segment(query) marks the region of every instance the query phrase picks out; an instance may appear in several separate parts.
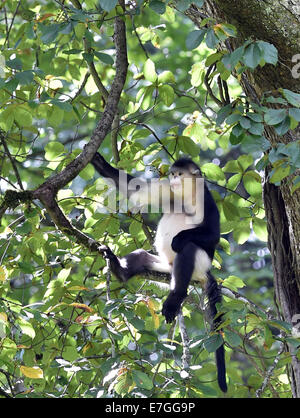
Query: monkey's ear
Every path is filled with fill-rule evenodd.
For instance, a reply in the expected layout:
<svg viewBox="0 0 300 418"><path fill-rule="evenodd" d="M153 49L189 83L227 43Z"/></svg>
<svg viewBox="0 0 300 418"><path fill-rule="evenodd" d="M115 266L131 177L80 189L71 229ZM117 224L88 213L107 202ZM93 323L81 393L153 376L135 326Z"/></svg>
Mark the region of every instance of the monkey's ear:
<svg viewBox="0 0 300 418"><path fill-rule="evenodd" d="M198 168L194 169L191 170L191 174L197 176L201 176L201 170Z"/></svg>

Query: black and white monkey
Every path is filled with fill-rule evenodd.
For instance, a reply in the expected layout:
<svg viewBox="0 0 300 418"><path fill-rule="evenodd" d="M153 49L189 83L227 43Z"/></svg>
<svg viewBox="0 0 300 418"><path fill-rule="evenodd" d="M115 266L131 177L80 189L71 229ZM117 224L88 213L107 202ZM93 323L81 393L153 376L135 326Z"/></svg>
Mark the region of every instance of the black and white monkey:
<svg viewBox="0 0 300 418"><path fill-rule="evenodd" d="M220 238L219 212L211 194L203 180L198 188L196 180L202 178L200 169L190 158L180 158L171 166L169 179L155 184L150 197L156 196L157 200L163 200L171 201L164 213L158 225L155 240L155 245L158 255L152 254L142 249L136 250L122 258L118 258L109 248L105 247L105 254L110 260L111 270L118 279L125 282L135 275L139 275L149 271L157 271L171 274L171 282L169 294L163 305L162 313L165 317L167 323L171 323L179 312L183 301L187 295L188 286L192 278L200 281L206 292L211 317L216 328L220 325L221 319L217 314L216 304L222 300L219 286L210 271L215 250ZM119 171L106 162L100 154L96 153L91 162L101 176L113 179L120 191L125 186L120 184ZM216 351L216 361L219 386L223 392L227 392L224 345L221 345ZM141 207L148 198L148 183L146 182L140 186L138 191L134 191L129 195L135 206L138 202ZM127 175L128 184L134 177ZM175 199L179 196L184 199ZM178 200L181 202L178 209Z"/></svg>

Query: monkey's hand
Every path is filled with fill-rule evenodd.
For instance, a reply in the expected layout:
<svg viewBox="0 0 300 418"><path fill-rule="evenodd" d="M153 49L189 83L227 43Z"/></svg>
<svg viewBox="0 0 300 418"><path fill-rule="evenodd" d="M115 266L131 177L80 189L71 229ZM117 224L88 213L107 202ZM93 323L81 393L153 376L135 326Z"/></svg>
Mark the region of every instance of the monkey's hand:
<svg viewBox="0 0 300 418"><path fill-rule="evenodd" d="M113 260L117 257L115 255L108 246L104 245L101 245L98 249L99 253L103 255L105 259L106 258Z"/></svg>
<svg viewBox="0 0 300 418"><path fill-rule="evenodd" d="M167 323L172 323L175 318L178 313L179 313L181 305L181 300L179 300L178 296L173 294L169 294L168 298L166 300L163 305L162 313L165 317Z"/></svg>

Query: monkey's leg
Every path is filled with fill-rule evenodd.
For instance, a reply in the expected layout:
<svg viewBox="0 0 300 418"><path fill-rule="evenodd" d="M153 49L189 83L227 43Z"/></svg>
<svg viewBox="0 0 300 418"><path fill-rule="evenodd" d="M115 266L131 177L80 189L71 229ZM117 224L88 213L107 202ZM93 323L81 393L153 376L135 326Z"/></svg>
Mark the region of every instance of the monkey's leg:
<svg viewBox="0 0 300 418"><path fill-rule="evenodd" d="M146 272L153 271L164 273L171 273L171 267L167 264L163 263L159 257L155 255L151 254L144 250L140 249L136 250L122 258L118 258L109 248L105 246L99 250L103 252L106 257L109 258L112 272L120 281L125 282L135 275L142 274Z"/></svg>
<svg viewBox="0 0 300 418"><path fill-rule="evenodd" d="M187 295L187 290L194 271L196 255L198 248L195 244L191 243L187 243L184 247L176 256L174 260L173 267L171 283L171 290L166 300L163 305L162 314L165 316L167 324L168 323L172 322L180 310L181 304Z"/></svg>

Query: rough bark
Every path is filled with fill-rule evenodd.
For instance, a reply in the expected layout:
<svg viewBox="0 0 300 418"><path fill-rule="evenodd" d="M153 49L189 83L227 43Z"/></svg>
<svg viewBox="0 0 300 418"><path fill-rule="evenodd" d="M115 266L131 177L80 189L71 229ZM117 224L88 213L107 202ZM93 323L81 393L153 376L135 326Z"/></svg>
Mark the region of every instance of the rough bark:
<svg viewBox="0 0 300 418"><path fill-rule="evenodd" d="M259 104L262 93L269 91L274 91L280 88L284 88L300 93L300 78L293 77L292 69L295 64L293 57L300 53L299 47L300 37L300 4L298 0L206 0L202 9L198 9L194 4L185 13L198 27L204 17L214 17L218 23L225 22L233 24L237 28L238 36L226 42L226 46L230 51L241 45L248 39L259 39L273 44L278 50L279 61L277 67L267 65L252 72L248 72L241 78L241 84L246 94L253 101ZM284 320L291 323L293 315L300 313L300 189L291 194L291 178L284 180L279 188L269 183L266 170L266 175L264 187L264 198L269 234L268 242L272 257L274 280L275 295L281 310ZM300 139L300 128L289 132L283 137L279 137L270 127L266 127L265 135L274 148L280 142L287 143ZM300 363L294 355L290 346L290 351L292 355L292 391L294 397L300 397Z"/></svg>

